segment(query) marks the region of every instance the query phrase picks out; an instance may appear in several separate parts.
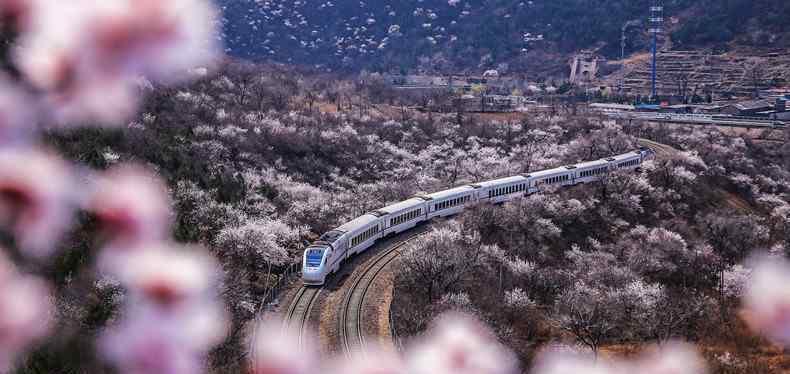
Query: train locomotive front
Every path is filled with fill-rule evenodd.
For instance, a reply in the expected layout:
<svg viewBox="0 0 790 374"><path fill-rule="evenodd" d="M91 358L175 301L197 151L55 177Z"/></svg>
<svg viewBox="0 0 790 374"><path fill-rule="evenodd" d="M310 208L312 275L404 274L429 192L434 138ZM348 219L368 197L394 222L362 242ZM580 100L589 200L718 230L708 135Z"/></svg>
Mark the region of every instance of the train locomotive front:
<svg viewBox="0 0 790 374"><path fill-rule="evenodd" d="M309 285L323 285L328 274L334 271L333 267L338 267L336 258L340 255L337 251L341 249L343 233L338 231L333 230L324 234L315 242L308 247L303 254L302 269L302 276L304 284Z"/></svg>

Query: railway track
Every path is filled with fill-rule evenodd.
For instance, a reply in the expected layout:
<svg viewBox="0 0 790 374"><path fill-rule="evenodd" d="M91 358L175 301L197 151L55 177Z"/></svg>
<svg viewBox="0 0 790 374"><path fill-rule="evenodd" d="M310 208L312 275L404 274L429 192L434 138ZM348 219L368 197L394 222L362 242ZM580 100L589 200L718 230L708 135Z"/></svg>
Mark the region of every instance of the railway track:
<svg viewBox="0 0 790 374"><path fill-rule="evenodd" d="M425 233L427 230L423 228L406 239L393 244L364 265L362 270L351 283L351 287L345 293L340 306L338 328L339 336L343 351L346 355L350 355L354 349L365 346L365 335L363 329L363 307L373 284L384 269L401 255L401 250L404 245Z"/></svg>
<svg viewBox="0 0 790 374"><path fill-rule="evenodd" d="M307 329L310 316L317 300L322 290L322 287L309 287L303 286L298 290L296 295L290 305L284 322L284 328L294 329L298 329L299 333L299 344L301 345Z"/></svg>
<svg viewBox="0 0 790 374"><path fill-rule="evenodd" d="M649 147L656 151L657 155L662 156L671 156L677 154L678 150L668 145L656 142L651 140L640 138L638 140L641 145Z"/></svg>

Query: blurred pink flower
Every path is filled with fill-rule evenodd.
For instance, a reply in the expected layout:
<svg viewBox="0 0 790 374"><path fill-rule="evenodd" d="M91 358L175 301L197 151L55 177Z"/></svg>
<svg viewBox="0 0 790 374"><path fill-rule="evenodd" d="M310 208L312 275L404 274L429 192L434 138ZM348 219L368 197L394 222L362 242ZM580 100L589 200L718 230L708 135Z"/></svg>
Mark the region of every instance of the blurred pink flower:
<svg viewBox="0 0 790 374"><path fill-rule="evenodd" d="M0 224L11 229L19 246L25 254L39 258L51 255L56 248L55 244L71 222L73 211L77 204L77 189L68 166L64 162L48 153L32 149L11 147L0 150Z"/></svg>
<svg viewBox="0 0 790 374"><path fill-rule="evenodd" d="M579 352L557 351L547 351L540 355L536 361L535 365L531 371L534 374L621 374L618 369L603 360L596 360L594 356L581 354Z"/></svg>
<svg viewBox="0 0 790 374"><path fill-rule="evenodd" d="M743 301L744 307L744 317L751 328L765 335L772 340L785 346L790 346L790 262L774 256L757 259L754 265L751 278L747 283Z"/></svg>
<svg viewBox="0 0 790 374"><path fill-rule="evenodd" d="M452 314L441 317L426 339L415 346L407 357L408 372L414 374L506 374L518 372L518 364L514 356L497 342L496 338L482 324L468 316Z"/></svg>
<svg viewBox="0 0 790 374"><path fill-rule="evenodd" d="M404 374L408 373L404 363L395 351L372 347L365 347L365 351L359 351L353 352L351 356L336 363L329 373L340 374Z"/></svg>
<svg viewBox="0 0 790 374"><path fill-rule="evenodd" d="M186 247L180 248L175 244L160 243L147 246L125 257L125 265L117 274L123 285L129 288L131 294L139 300L146 301L164 308L172 308L176 309L184 305L189 305L193 300L209 297L216 291L216 287L219 276L219 267L213 259L197 247L192 248Z"/></svg>
<svg viewBox="0 0 790 374"><path fill-rule="evenodd" d="M647 374L702 374L707 372L704 361L700 356L694 347L687 344L676 342L672 342L659 347L656 347L650 352L646 354L638 361L626 372L637 372Z"/></svg>
<svg viewBox="0 0 790 374"><path fill-rule="evenodd" d="M161 243L149 245L139 250L121 254L126 261L115 269L122 285L127 288L128 294L120 323L106 332L101 339L101 348L105 358L117 365L123 373L157 374L198 373L202 371L204 357L209 350L224 339L228 328L227 313L217 295L218 266L208 255L195 248L182 248L172 244Z"/></svg>
<svg viewBox="0 0 790 374"><path fill-rule="evenodd" d="M118 126L126 124L136 113L140 100L140 91L130 79L105 79L101 76L94 79L82 79L66 92L51 92L44 94L44 103L50 110L48 119L55 125L63 126L76 123L83 124L95 124L105 126Z"/></svg>
<svg viewBox="0 0 790 374"><path fill-rule="evenodd" d="M194 374L202 372L203 362L202 356L205 352L192 350L183 344L185 340L178 330L157 320L150 320L136 316L131 320L124 321L121 325L109 330L101 337L99 347L104 357L117 366L121 373L130 374Z"/></svg>
<svg viewBox="0 0 790 374"><path fill-rule="evenodd" d="M319 355L313 337L300 336L300 331L283 326L281 321L267 321L257 326L253 336L250 367L252 374L312 374L320 371Z"/></svg>
<svg viewBox="0 0 790 374"><path fill-rule="evenodd" d="M88 209L96 214L99 220L101 228L108 242L105 251L112 251L131 250L147 243L157 243L168 238L170 226L170 201L165 184L155 175L142 168L134 166L122 166L111 170L100 176L96 184L92 195L88 202Z"/></svg>
<svg viewBox="0 0 790 374"><path fill-rule="evenodd" d="M94 46L97 60L106 71L123 74L140 75L159 81L173 82L187 77L190 69L200 67L212 63L218 53L216 22L218 16L208 0L117 0L112 2L100 2L90 32L90 44Z"/></svg>
<svg viewBox="0 0 790 374"><path fill-rule="evenodd" d="M19 30L24 30L29 24L29 20L32 7L32 0L0 0L0 23L14 25Z"/></svg>
<svg viewBox="0 0 790 374"><path fill-rule="evenodd" d="M653 374L704 374L706 369L703 359L693 347L687 344L675 342L671 342L664 345L654 347L648 352L643 354L635 360L620 360L598 357L591 354L583 354L579 352L545 350L538 358L534 367L531 372L535 374L575 374L579 373L592 374L626 374L630 373Z"/></svg>
<svg viewBox="0 0 790 374"><path fill-rule="evenodd" d="M52 108L51 119L61 124L83 122L118 125L129 119L136 109L139 94L132 82L141 76L166 83L173 83L189 78L189 69L210 64L218 54L216 12L208 0L115 0L111 1L89 0L75 0L64 3L54 0L34 0L29 24L14 55L16 62L25 77L37 88L43 91L47 106Z"/></svg>
<svg viewBox="0 0 790 374"><path fill-rule="evenodd" d="M19 353L27 348L37 339L44 337L50 330L52 308L49 289L44 281L28 276L22 276L16 273L12 265L3 258L0 258L0 372L5 372Z"/></svg>
<svg viewBox="0 0 790 374"><path fill-rule="evenodd" d="M35 110L32 99L23 95L19 89L0 77L0 146L12 146L31 141L32 137L37 124L31 111Z"/></svg>

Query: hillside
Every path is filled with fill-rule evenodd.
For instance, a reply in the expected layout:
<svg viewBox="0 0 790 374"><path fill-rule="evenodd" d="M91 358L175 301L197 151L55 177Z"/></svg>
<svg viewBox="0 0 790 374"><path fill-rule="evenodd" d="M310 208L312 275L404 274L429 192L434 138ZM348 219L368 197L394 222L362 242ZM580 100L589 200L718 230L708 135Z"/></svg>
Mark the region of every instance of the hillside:
<svg viewBox="0 0 790 374"><path fill-rule="evenodd" d="M477 71L483 68L498 68L526 73L548 62L563 62L568 53L581 49L594 48L608 57L619 56L621 27L626 23L645 19L649 0L629 1L536 0L530 1L494 0L348 1L260 0L220 0L224 13L224 30L228 53L240 57L309 65L334 69L392 71L412 69L447 71ZM790 30L784 20L790 16L790 4L781 0L747 0L719 1L665 0L668 27L676 48L729 48L742 46L776 48L787 43L782 36ZM632 27L629 31L626 53L644 51L647 45L643 27Z"/></svg>

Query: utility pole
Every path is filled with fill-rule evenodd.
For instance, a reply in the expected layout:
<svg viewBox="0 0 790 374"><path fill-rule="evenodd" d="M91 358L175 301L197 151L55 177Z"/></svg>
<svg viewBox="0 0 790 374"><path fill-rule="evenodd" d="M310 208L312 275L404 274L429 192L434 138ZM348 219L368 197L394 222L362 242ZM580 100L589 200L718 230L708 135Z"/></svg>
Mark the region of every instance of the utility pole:
<svg viewBox="0 0 790 374"><path fill-rule="evenodd" d="M657 61L658 35L662 32L663 20L663 9L662 0L652 0L652 4L650 8L650 32L652 40L652 55L651 94L651 98L653 101L657 100Z"/></svg>

